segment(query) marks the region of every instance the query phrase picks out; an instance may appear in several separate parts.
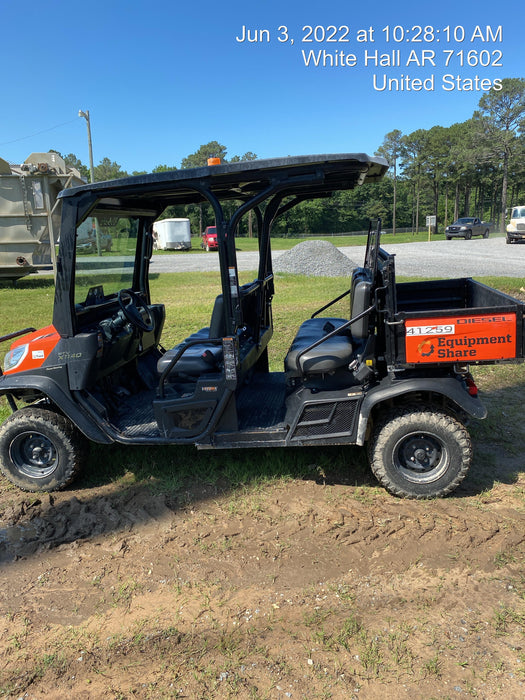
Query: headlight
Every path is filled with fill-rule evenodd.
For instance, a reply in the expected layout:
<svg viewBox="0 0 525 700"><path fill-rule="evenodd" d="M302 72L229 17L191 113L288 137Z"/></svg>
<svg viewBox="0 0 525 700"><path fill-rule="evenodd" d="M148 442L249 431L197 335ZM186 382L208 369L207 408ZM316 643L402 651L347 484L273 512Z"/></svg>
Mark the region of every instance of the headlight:
<svg viewBox="0 0 525 700"><path fill-rule="evenodd" d="M23 344L12 349L5 355L4 364L4 370L6 371L14 369L23 361L27 354L29 346L28 344Z"/></svg>
<svg viewBox="0 0 525 700"><path fill-rule="evenodd" d="M467 228L466 226L461 226L460 229L460 231L464 231L468 229Z"/></svg>

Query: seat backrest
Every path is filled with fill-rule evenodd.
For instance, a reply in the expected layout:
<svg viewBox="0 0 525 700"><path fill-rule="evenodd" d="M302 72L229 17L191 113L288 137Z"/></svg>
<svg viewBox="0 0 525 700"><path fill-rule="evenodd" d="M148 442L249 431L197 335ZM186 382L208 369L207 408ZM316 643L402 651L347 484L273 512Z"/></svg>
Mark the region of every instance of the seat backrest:
<svg viewBox="0 0 525 700"><path fill-rule="evenodd" d="M372 290L372 284L369 271L364 268L357 268L353 271L352 278L352 287L350 305L350 319L354 318L363 312L371 306ZM350 326L350 330L353 338L358 339L367 339L369 332L369 314Z"/></svg>
<svg viewBox="0 0 525 700"><path fill-rule="evenodd" d="M216 298L213 309L210 323L209 338L220 338L225 336L226 332L225 328L223 295L219 294Z"/></svg>

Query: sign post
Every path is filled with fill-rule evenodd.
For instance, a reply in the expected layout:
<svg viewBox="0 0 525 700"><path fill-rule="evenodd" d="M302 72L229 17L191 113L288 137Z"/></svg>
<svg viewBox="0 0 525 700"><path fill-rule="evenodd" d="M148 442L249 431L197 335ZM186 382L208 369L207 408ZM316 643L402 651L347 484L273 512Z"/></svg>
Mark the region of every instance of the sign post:
<svg viewBox="0 0 525 700"><path fill-rule="evenodd" d="M436 226L437 221L436 220L436 216L434 215L432 216L426 216L426 224L428 227L428 241L432 240L431 239L431 228L432 226Z"/></svg>

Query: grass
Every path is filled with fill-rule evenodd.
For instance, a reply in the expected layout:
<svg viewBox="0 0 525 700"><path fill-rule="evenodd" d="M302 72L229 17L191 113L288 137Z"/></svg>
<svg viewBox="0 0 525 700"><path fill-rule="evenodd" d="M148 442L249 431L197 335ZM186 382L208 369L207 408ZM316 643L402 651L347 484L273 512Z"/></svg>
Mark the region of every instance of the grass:
<svg viewBox="0 0 525 700"><path fill-rule="evenodd" d="M165 347L173 346L199 328L208 325L215 298L220 292L220 278L218 272L184 272L152 275L151 286L153 300L162 301L166 307L166 319L162 341ZM346 280L340 278L318 277L307 277L289 274L277 274L275 282L276 292L273 309L275 331L270 346L270 359L272 372L282 370L282 360L300 323L322 305L346 289ZM38 328L51 324L54 294L53 279L42 277L22 278L15 287L5 284L0 287L0 328L3 335L30 326ZM518 278L491 278L478 278L489 285L511 294L519 294L524 282ZM348 299L344 299L331 310L332 315L347 314ZM245 272L240 275L241 284L254 279L255 273ZM5 344L1 349L4 353L7 349Z"/></svg>
<svg viewBox="0 0 525 700"><path fill-rule="evenodd" d="M362 451L357 448L263 450L244 450L229 453L227 459L214 453L200 453L197 458L193 447L179 447L175 456L170 447L147 448L119 446L105 447L92 445L92 469L83 484L91 486L117 480L127 487L146 480L152 488L181 492L187 482L196 479L205 491L217 492L225 482L231 487L242 484L251 484L251 488L271 480L309 477L326 484L342 478L344 482L366 487L370 479ZM217 272L200 273L186 272L155 275L151 282L152 298L163 302L166 307L166 320L162 342L165 347L171 347L199 328L208 325L215 296L220 292L220 280ZM309 278L288 274L278 274L275 281L276 293L273 307L274 333L269 350L271 371L281 371L284 357L299 324L324 303L344 291L347 281L339 278ZM508 388L525 384L525 365L502 365L476 368L474 372L493 418L490 424L476 422L473 429L475 440L493 442L495 438L509 451L517 451L525 439L525 428L521 419L522 407L519 392L509 392ZM0 327L4 334L26 326L43 327L51 322L54 292L52 280L40 276L21 279L16 286L0 286ZM519 278L490 278L482 280L511 294L519 294L523 283ZM494 467L489 456L481 455L486 474L481 474L479 488L492 487ZM347 315L348 300L344 299L331 310L334 315ZM10 412L5 399L0 398L0 420L4 420ZM374 494L368 488L355 491L354 498L373 498ZM241 283L252 280L255 273L241 273ZM509 425L518 433L509 441ZM242 508L257 508L253 497L251 505L244 504ZM3 354L8 348L7 342L0 349ZM349 461L353 465L352 474L348 469ZM104 459L109 452L112 459Z"/></svg>
<svg viewBox="0 0 525 700"><path fill-rule="evenodd" d="M366 234L328 235L319 235L313 234L308 236L296 237L273 237L271 243L272 249L278 251L287 250L306 240L321 240L330 242L339 247L346 247L366 245L367 239ZM114 238L112 251L101 251L104 258L119 255L133 255L135 251L135 239L122 239ZM392 243L419 242L428 240L428 232L422 231L416 233L408 233L384 234L383 240ZM153 251L154 256L198 254L208 254L201 246L201 236L191 236L191 246L190 250L157 250ZM258 250L258 239L256 235L252 237L236 237L236 250L244 252L254 252ZM444 240L444 234L433 235L433 240ZM92 251L85 254L92 256Z"/></svg>
<svg viewBox="0 0 525 700"><path fill-rule="evenodd" d="M510 646L525 633L523 546L510 540L493 556L494 576L513 591L501 590L502 602L472 614L468 629L472 636L487 628L504 653L494 653L483 636L483 658L466 657L448 620L461 616L461 597L447 610L427 595L418 609L419 620L404 614L413 607L385 587L385 607L370 605L369 581L355 571L337 580L325 598L317 594L318 586L299 591L290 606L272 606L272 597L254 603L261 606L260 614L240 623L233 590L220 581L193 580L174 562L166 603L170 616L141 619L117 632L68 627L47 636L45 652L26 657L26 648L35 631L28 620L7 618L9 653L0 686L0 695L18 697L60 682L65 688L73 671L82 672L87 691L114 669L126 668L130 687L111 686L111 697L129 697L140 690L143 697L172 697L184 689L188 697L283 697L286 689L300 696L294 685L309 686L307 698L357 697L361 684L387 696L396 687L420 680L423 690L407 689L428 697L447 680L452 665L461 667L464 695L480 681L503 675L505 668L522 675L525 655ZM268 526L284 528L278 546L258 549L262 567L276 560L280 567L295 541L286 535L286 517L273 514L266 506L302 476L322 484L323 497L332 510L379 503L386 497L371 478L363 450L357 448L245 450L226 452L196 452L193 447L141 447L92 445L90 471L77 483L87 504L92 496L89 488L115 482L120 492L136 488L162 492L177 505L214 499L218 493L229 491L217 511L202 509L197 516L204 519L195 540L184 543L199 562L201 551L211 559L224 558L241 546L235 536L205 537L225 519L254 519L264 532ZM525 364L472 368L489 410L490 422L473 422L471 430L484 473L470 476L476 498L452 498L441 504L411 504L411 514L439 508L468 517L469 503L497 498L499 482L513 484L517 474L500 471L499 455L511 455L522 472L521 446L525 441L525 426L522 419L522 388L525 384ZM152 280L152 296L166 304L167 314L164 343L169 346L209 322L212 304L220 286L216 273L165 274ZM281 369L283 355L299 323L315 309L344 289L346 280L277 275L274 308L275 334L271 344L271 368ZM29 324L40 328L51 321L53 290L52 281L34 277L0 289L0 322L3 334ZM149 580L138 580L131 571L120 574L120 559L114 573L109 566L94 571L90 583L96 596L102 596L97 615L124 619L151 593ZM524 285L520 279L492 278L481 280L514 295ZM52 570L36 582L39 596L57 588ZM194 595L198 615L185 619L176 612ZM461 565L460 546L445 568L456 569ZM467 574L483 585L483 568ZM277 642L281 641L292 652L286 656ZM453 542L444 544L444 553L453 551ZM410 573L425 576L424 567ZM0 408L2 417L9 413L5 405ZM24 494L27 509L32 497ZM243 283L254 275L243 273Z"/></svg>
<svg viewBox="0 0 525 700"><path fill-rule="evenodd" d="M339 247L349 247L366 245L368 235L362 234L334 235L330 236L320 234L301 237L276 237L271 239L272 250L279 251L288 250L298 244L307 240L318 240L327 241ZM407 233L385 234L382 239L386 244L428 241L428 231L421 231L417 233ZM236 250L244 252L254 252L258 250L258 238L254 237L236 237ZM154 255L184 255L190 253L199 253L208 254L200 246L200 237L192 237L192 248L188 251L154 251ZM433 235L431 240L444 240L444 234Z"/></svg>
<svg viewBox="0 0 525 700"><path fill-rule="evenodd" d="M356 246L366 245L367 241L367 235L363 234L355 235L338 235L334 236L312 235L305 237L272 238L271 245L273 250L287 250L302 242L313 239L327 241L339 247ZM417 233L398 233L394 236L391 234L385 234L382 238L383 243L386 244L428 241L428 232L419 232ZM258 243L257 238L236 238L236 250L245 252L258 250ZM437 235L432 238L436 240L443 240L445 235Z"/></svg>

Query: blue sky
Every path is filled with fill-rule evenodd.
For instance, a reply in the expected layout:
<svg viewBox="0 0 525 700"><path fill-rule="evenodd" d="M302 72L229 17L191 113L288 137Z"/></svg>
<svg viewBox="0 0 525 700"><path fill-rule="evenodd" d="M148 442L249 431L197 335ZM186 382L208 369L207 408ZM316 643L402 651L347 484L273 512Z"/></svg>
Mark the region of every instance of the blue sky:
<svg viewBox="0 0 525 700"><path fill-rule="evenodd" d="M179 166L182 158L213 139L227 146L229 157L251 151L262 157L338 152L375 152L388 132L396 128L405 133L439 124L445 126L471 117L484 91L463 89L478 76L478 88L507 77L524 77L523 38L524 5L510 0L466 2L376 2L269 0L180 3L175 0L93 0L86 2L0 0L2 83L0 109L0 156L13 163L20 163L32 152L52 149L74 154L88 164L86 122L77 116L79 109L90 111L95 165L105 156L119 163L125 171L150 170L159 164ZM377 50L377 61L397 63L398 50L400 65L374 65ZM237 41L247 35L260 41ZM313 66L313 58L328 65Z"/></svg>

